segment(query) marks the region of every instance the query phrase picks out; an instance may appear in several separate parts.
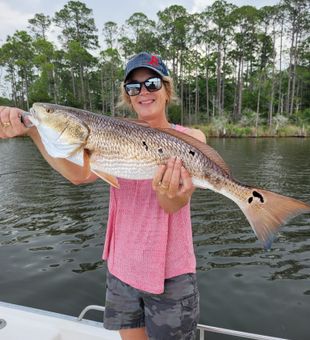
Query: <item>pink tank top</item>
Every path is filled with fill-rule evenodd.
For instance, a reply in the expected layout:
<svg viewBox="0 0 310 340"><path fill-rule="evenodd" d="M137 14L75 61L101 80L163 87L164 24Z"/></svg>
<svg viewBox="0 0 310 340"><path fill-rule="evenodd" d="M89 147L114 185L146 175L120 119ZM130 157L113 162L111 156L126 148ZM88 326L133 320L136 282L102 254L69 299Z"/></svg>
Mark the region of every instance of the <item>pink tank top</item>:
<svg viewBox="0 0 310 340"><path fill-rule="evenodd" d="M109 271L122 281L135 288L152 293L159 294L164 291L164 279L187 273L194 273L196 269L196 261L193 247L190 208L189 203L177 212L169 215L159 206L155 192L152 188L152 180L133 180L119 179L120 189L110 188L109 216L103 255L103 259L107 261ZM176 125L175 129L184 132L186 128Z"/></svg>

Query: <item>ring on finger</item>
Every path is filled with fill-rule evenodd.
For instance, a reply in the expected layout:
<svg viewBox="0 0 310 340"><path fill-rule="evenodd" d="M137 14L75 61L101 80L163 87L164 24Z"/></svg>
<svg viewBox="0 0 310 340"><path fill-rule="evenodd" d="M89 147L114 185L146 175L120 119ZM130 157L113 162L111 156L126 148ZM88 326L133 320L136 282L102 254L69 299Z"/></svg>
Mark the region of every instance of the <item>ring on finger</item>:
<svg viewBox="0 0 310 340"><path fill-rule="evenodd" d="M9 122L4 122L1 124L3 128L6 128L11 126L11 123Z"/></svg>
<svg viewBox="0 0 310 340"><path fill-rule="evenodd" d="M167 185L163 185L165 184L161 183L160 188L164 190L166 190L170 187Z"/></svg>

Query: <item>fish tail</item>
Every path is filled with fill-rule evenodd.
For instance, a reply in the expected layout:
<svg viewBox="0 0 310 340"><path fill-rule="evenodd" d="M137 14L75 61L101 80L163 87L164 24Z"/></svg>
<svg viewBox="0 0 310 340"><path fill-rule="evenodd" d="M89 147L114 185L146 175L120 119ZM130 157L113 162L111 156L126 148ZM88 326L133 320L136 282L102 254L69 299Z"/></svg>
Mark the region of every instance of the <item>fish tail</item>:
<svg viewBox="0 0 310 340"><path fill-rule="evenodd" d="M263 243L265 249L270 249L274 236L274 235L281 225L285 223L292 218L300 214L310 212L310 205L301 201L265 190L254 188L249 188L249 194L245 201L240 201L236 202L239 206L247 218L258 239Z"/></svg>

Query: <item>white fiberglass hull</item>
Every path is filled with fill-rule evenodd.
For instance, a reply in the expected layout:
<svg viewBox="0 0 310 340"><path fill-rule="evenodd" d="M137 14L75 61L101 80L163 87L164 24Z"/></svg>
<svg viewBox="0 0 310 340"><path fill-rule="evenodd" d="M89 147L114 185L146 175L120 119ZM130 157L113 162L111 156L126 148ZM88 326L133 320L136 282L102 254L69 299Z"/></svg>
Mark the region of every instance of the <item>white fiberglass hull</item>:
<svg viewBox="0 0 310 340"><path fill-rule="evenodd" d="M0 302L0 339L7 340L121 340L118 332L105 330L102 325L102 323L84 319L83 317L88 310L98 310L103 311L105 307L95 306L88 306L83 310L78 318L70 316L17 305ZM258 340L288 340L283 338L279 338L221 328L198 324L199 335L199 339L205 340L205 332L209 332L229 335L234 337Z"/></svg>
<svg viewBox="0 0 310 340"><path fill-rule="evenodd" d="M121 339L117 331L109 331L103 328L102 323L92 321L84 319L80 321L74 317L22 306L0 302L0 339L7 340L73 340L119 340Z"/></svg>

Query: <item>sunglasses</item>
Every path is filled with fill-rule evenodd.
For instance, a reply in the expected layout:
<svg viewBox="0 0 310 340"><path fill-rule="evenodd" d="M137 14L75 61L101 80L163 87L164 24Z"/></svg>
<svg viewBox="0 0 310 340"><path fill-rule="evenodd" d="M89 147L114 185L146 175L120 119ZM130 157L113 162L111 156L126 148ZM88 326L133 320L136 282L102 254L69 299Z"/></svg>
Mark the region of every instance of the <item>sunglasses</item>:
<svg viewBox="0 0 310 340"><path fill-rule="evenodd" d="M134 81L124 84L124 88L126 92L129 96L135 96L141 93L142 85L144 85L148 92L155 92L161 89L162 87L162 79L157 77L152 77L142 82Z"/></svg>

